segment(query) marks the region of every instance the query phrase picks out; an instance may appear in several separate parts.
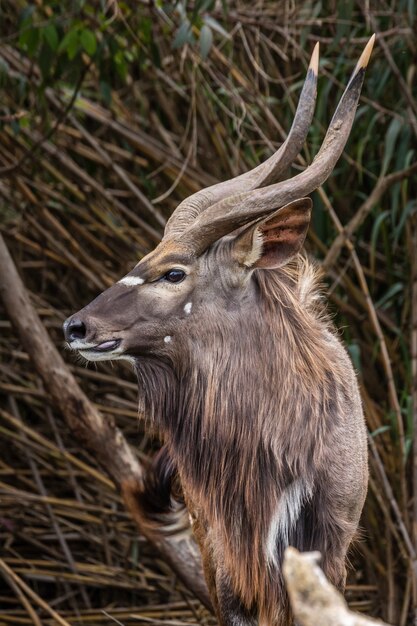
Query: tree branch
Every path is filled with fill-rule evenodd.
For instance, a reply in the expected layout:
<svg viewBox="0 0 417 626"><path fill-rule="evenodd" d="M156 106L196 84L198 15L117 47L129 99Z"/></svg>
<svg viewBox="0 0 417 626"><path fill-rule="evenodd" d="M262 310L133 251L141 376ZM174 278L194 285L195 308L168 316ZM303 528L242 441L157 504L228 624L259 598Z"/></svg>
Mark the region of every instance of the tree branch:
<svg viewBox="0 0 417 626"><path fill-rule="evenodd" d="M384 626L384 622L367 617L350 611L341 593L336 590L325 577L317 563L321 553L315 552L300 553L294 548L290 547L285 550L283 572L292 608L296 622L303 626Z"/></svg>
<svg viewBox="0 0 417 626"><path fill-rule="evenodd" d="M3 238L0 233L0 296L3 301L6 311L34 365L54 406L61 412L69 427L80 443L90 451L93 456L120 489L126 506L141 532L153 545L170 565L185 585L207 608L211 609L211 603L203 574L199 552L194 540L190 537L179 539L167 536L155 538L143 522L137 504L136 494L142 490L144 470L120 430L111 422L105 419L87 398L54 345L30 301L26 290L13 262Z"/></svg>

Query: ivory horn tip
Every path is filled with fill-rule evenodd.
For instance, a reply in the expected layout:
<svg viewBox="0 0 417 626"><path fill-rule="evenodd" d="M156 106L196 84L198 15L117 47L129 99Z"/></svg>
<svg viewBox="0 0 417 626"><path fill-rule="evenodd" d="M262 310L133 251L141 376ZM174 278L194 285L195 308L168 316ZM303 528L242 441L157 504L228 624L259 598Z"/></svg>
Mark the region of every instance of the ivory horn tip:
<svg viewBox="0 0 417 626"><path fill-rule="evenodd" d="M319 57L319 42L317 42L314 48L311 58L310 62L309 67L314 73L317 77L318 73Z"/></svg>
<svg viewBox="0 0 417 626"><path fill-rule="evenodd" d="M375 32L366 45L358 61L354 74L355 74L361 69L366 69L372 52L375 40Z"/></svg>

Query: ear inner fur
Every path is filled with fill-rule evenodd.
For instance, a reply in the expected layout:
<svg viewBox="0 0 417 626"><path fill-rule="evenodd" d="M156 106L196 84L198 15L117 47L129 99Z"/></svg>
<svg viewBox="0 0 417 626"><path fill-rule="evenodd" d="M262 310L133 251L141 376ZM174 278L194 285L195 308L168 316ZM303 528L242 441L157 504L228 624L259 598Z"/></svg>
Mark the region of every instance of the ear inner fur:
<svg viewBox="0 0 417 626"><path fill-rule="evenodd" d="M234 247L237 260L248 267L268 269L282 266L298 253L304 242L310 220L312 203L310 198L301 198L279 209L271 216L257 223L253 224L243 231L236 239Z"/></svg>

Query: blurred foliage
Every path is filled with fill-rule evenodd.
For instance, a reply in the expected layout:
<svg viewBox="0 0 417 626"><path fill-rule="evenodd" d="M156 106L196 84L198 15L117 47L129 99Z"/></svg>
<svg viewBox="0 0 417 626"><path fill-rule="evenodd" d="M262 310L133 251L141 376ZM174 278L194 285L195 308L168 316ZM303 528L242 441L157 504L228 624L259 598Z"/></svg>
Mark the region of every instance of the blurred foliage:
<svg viewBox="0 0 417 626"><path fill-rule="evenodd" d="M315 193L313 222L308 243L309 251L322 262L332 310L360 377L368 425L386 476L381 476L373 449L371 456L371 489L363 520L363 538L352 558L355 566L348 597L355 607L404 625L411 610L410 554L400 524L412 535L411 447L413 434L412 361L410 346L410 273L414 250L411 245L410 224L417 207L415 173L388 187L370 208L363 205L382 177L416 163L417 136L416 41L416 3L412 0L357 2L268 0L257 2L204 0L178 3L97 1L3 0L0 7L2 45L0 51L0 168L0 223L36 304L57 343L61 341L59 327L63 319L124 273L157 242L166 219L181 199L201 187L245 171L268 157L286 137L314 42L321 41L319 90L315 118L305 147L291 173L306 167L318 150L336 103L363 47L372 32L378 35L352 133L343 155L325 188ZM16 398L24 420L52 436L35 395L23 391L37 388L36 377L19 351L18 341L4 320L0 340L0 393L9 411ZM135 401L118 376L101 383L75 368L88 394L115 418L135 440L138 431L123 411ZM14 486L17 508L28 469L16 428L4 431L3 467L9 487ZM6 558L35 559L37 554L26 535L12 541L13 531L3 531ZM50 599L76 591L79 580L66 589L56 573L46 581L27 575L40 594ZM119 606L128 599L105 593L96 596L92 606ZM44 478L52 494L68 493L49 466ZM87 610L82 593L75 603L59 605L72 616ZM87 559L85 543L72 540L76 562ZM340 238L340 228L356 222L349 247ZM393 510L385 482L389 482L400 511L400 520ZM37 518L21 523L37 525L44 514L40 504ZM13 508L1 513L6 520L14 515ZM152 449L144 438L141 455ZM7 473L6 467L18 469L20 477ZM42 448L34 456L43 465ZM159 584L166 590L165 573ZM170 593L177 602L179 590Z"/></svg>

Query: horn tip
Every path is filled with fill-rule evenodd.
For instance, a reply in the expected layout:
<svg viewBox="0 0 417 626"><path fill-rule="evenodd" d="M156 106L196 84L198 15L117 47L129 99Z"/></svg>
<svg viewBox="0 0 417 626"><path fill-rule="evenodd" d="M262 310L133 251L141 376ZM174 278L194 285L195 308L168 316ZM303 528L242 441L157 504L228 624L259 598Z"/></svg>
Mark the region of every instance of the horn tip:
<svg viewBox="0 0 417 626"><path fill-rule="evenodd" d="M356 75L360 69L366 69L372 52L375 40L376 35L374 33L369 40L362 53L358 61L354 74Z"/></svg>
<svg viewBox="0 0 417 626"><path fill-rule="evenodd" d="M310 62L309 69L313 71L316 76L318 75L319 54L319 42L317 42L314 48L311 58Z"/></svg>

